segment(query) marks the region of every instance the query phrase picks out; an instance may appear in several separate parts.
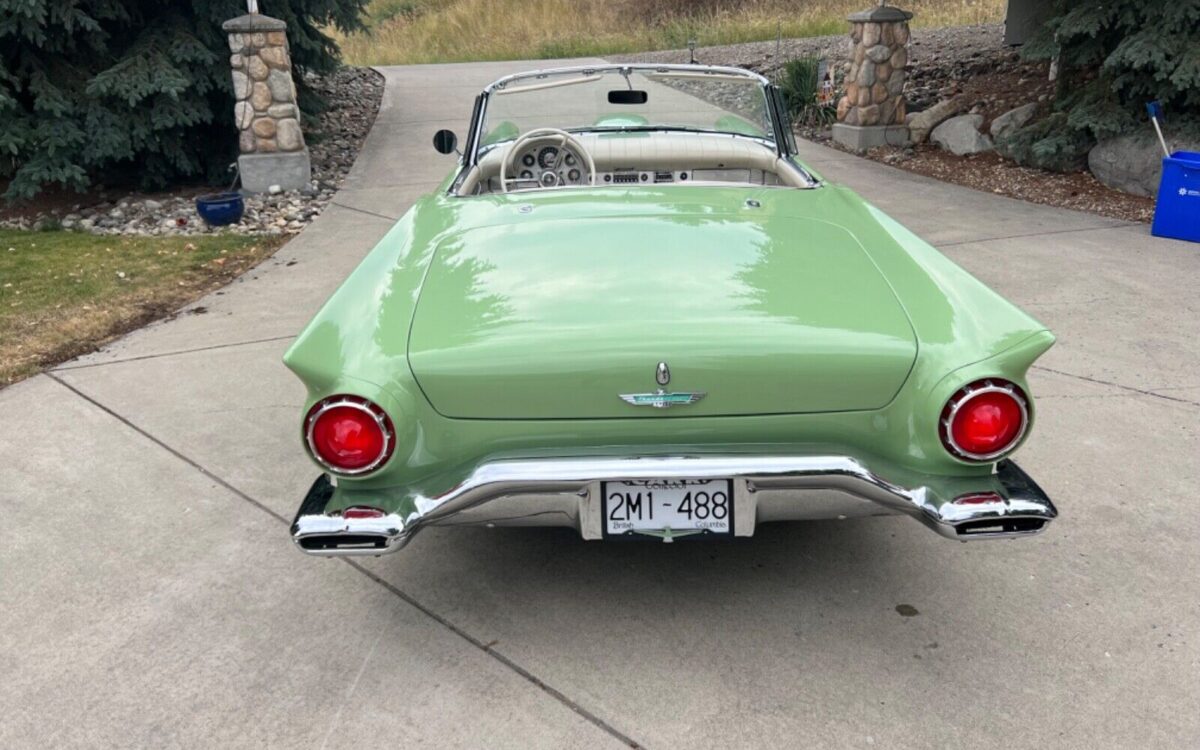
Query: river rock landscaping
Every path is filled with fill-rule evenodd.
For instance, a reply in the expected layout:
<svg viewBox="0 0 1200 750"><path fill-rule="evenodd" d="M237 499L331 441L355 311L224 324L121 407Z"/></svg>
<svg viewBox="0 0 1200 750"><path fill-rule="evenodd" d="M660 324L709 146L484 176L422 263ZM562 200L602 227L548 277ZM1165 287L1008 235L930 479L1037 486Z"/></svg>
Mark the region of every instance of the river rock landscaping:
<svg viewBox="0 0 1200 750"><path fill-rule="evenodd" d="M369 68L345 67L326 77L309 76L305 81L329 106L304 135L310 150L313 180L307 188L297 191L275 190L245 197L246 209L242 222L228 227L211 228L196 215L195 197L215 190L209 187L191 187L158 194L119 193L103 189L83 195L58 193L49 200L0 209L0 228L23 230L61 228L105 235L160 236L215 234L225 232L249 235L291 235L299 232L319 215L344 180L373 124L383 93L383 78Z"/></svg>

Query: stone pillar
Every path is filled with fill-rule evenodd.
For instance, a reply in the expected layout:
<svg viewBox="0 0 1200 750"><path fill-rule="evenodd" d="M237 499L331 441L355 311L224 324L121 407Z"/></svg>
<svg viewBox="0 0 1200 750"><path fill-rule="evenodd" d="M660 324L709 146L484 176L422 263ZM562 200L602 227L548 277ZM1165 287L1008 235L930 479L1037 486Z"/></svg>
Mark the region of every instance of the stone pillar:
<svg viewBox="0 0 1200 750"><path fill-rule="evenodd" d="M309 185L311 178L310 158L302 134L286 34L286 22L254 13L226 21L221 28L228 34L233 85L236 101L234 112L239 134L239 169L243 188L250 192L263 192L276 185L285 190L300 189Z"/></svg>
<svg viewBox="0 0 1200 750"><path fill-rule="evenodd" d="M905 145L908 141L908 133L904 125L906 107L903 90L908 58L909 22L913 13L882 4L876 8L851 15L850 66L845 82L845 92L837 107L838 122L832 129L836 141L861 152L880 145Z"/></svg>

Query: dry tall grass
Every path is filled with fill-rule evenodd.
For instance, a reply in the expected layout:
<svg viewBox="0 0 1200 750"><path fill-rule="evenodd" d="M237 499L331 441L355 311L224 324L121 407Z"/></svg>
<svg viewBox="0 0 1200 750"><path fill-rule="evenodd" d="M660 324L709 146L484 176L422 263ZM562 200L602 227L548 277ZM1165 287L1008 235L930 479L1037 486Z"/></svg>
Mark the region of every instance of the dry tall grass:
<svg viewBox="0 0 1200 750"><path fill-rule="evenodd" d="M588 56L685 47L690 37L705 46L774 39L779 32L786 38L843 33L847 14L872 6L874 0L375 0L371 5L371 31L338 39L347 63L368 65ZM902 5L916 13L914 24L929 27L1001 22L1007 0L910 0Z"/></svg>

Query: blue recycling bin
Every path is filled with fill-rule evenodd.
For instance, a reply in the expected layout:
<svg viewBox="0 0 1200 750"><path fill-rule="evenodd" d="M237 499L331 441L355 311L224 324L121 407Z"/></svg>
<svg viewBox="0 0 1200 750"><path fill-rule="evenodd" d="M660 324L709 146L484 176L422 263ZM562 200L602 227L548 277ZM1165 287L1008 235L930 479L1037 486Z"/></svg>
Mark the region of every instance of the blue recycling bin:
<svg viewBox="0 0 1200 750"><path fill-rule="evenodd" d="M1162 173L1151 231L1153 235L1196 242L1200 242L1200 152L1177 151L1169 157L1164 157Z"/></svg>

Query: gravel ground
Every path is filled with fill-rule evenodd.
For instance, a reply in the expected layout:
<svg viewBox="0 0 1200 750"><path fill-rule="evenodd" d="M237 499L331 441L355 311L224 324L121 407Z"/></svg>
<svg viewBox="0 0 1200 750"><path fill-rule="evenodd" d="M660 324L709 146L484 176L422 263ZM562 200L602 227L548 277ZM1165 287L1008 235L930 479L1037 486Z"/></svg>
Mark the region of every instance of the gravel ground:
<svg viewBox="0 0 1200 750"><path fill-rule="evenodd" d="M770 76L786 61L800 56L815 56L841 61L848 61L849 35L837 35L723 46L697 48L696 53L697 62L742 67ZM949 64L959 67L966 66L1002 47L1003 24L936 28L913 28L909 51L910 77L916 69L920 85L920 66ZM685 63L689 61L689 50L683 49L610 57L615 62L648 62ZM916 99L906 88L910 100Z"/></svg>
<svg viewBox="0 0 1200 750"><path fill-rule="evenodd" d="M1045 64L1021 62L1016 52L1003 46L1003 24L912 29L905 92L909 113L923 110L943 99L964 94L971 99L967 109L984 113L986 127L994 116L1039 97L1049 98L1052 86L1046 81ZM850 42L847 35L839 35L696 49L697 62L748 68L773 79L785 61L805 56L825 58L841 65L834 68L843 76L849 65ZM686 49L616 57L617 62L689 62L689 53ZM989 86L979 86L983 75L999 72L1011 73L1019 88L1006 87L1001 97ZM818 133L801 128L801 134L811 138Z"/></svg>
<svg viewBox="0 0 1200 750"><path fill-rule="evenodd" d="M328 102L329 108L318 116L318 124L305 133L312 164L312 183L305 190L246 196L246 212L240 224L214 229L203 223L195 212L194 197L215 190L210 187L189 187L156 194L129 193L119 196L106 189L81 196L66 194L48 195L46 200L0 213L0 228L33 229L56 226L108 235L189 235L228 232L243 234L288 235L298 233L319 214L345 179L374 121L383 93L383 78L369 68L345 67L327 77L311 77L307 83Z"/></svg>

